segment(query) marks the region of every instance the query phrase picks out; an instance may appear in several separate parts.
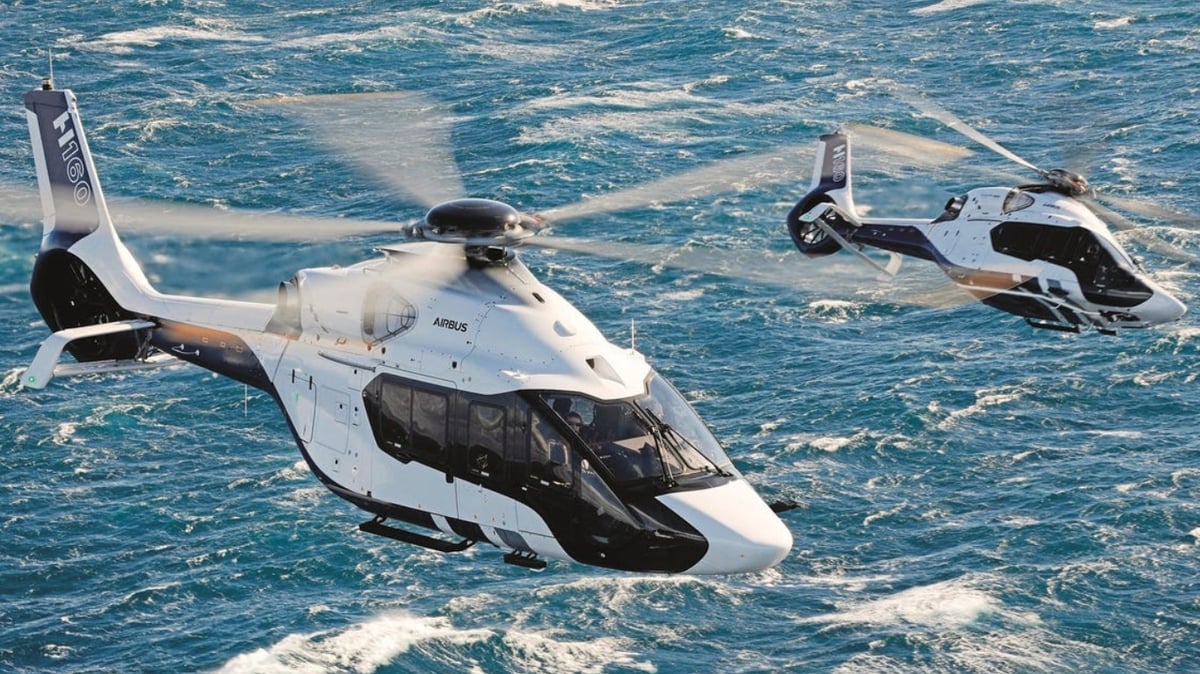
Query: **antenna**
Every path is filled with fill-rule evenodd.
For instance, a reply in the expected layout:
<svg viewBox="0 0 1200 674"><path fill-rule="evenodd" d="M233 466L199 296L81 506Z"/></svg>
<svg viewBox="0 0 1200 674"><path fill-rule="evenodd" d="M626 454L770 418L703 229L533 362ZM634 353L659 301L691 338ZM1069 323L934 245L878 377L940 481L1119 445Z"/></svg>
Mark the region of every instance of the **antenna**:
<svg viewBox="0 0 1200 674"><path fill-rule="evenodd" d="M631 318L630 337L630 346L631 350L636 350L636 327L635 320Z"/></svg>
<svg viewBox="0 0 1200 674"><path fill-rule="evenodd" d="M47 54L49 73L48 77L44 78L42 84L42 90L50 90L54 88L53 73L53 54L52 50L48 48L47 50Z"/></svg>

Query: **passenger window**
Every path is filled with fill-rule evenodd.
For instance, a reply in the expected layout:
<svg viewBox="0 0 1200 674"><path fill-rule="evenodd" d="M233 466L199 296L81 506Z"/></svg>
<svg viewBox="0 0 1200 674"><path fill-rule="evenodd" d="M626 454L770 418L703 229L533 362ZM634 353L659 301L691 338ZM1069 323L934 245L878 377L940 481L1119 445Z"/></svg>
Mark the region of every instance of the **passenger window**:
<svg viewBox="0 0 1200 674"><path fill-rule="evenodd" d="M505 408L473 401L468 408L468 467L472 472L484 476L498 474L501 469L505 445Z"/></svg>
<svg viewBox="0 0 1200 674"><path fill-rule="evenodd" d="M411 429L411 404L412 392L409 387L382 380L365 390L364 403L372 424L377 444L385 453L402 460L409 460Z"/></svg>
<svg viewBox="0 0 1200 674"><path fill-rule="evenodd" d="M412 451L422 457L442 459L446 445L448 418L448 399L445 395L417 389L412 391Z"/></svg>

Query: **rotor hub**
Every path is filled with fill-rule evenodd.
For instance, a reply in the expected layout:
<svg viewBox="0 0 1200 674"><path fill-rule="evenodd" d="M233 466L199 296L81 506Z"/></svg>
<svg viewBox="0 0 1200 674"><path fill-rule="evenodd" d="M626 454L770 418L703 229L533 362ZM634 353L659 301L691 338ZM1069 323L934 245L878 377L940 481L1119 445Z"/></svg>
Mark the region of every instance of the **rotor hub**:
<svg viewBox="0 0 1200 674"><path fill-rule="evenodd" d="M417 226L418 233L424 238L436 241L465 244L469 246L509 246L533 233L523 225L529 220L510 205L495 200L476 198L463 198L437 204L428 211L422 224Z"/></svg>
<svg viewBox="0 0 1200 674"><path fill-rule="evenodd" d="M1044 175L1050 186L1055 190L1072 197L1079 197L1087 194L1091 188L1083 176L1074 172L1059 168L1046 171Z"/></svg>

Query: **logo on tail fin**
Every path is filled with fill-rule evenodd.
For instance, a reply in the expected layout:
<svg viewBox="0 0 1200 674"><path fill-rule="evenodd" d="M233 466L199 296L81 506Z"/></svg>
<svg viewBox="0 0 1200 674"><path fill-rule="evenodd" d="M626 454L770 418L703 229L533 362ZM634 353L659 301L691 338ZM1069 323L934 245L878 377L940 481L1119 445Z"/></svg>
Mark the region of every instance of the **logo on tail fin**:
<svg viewBox="0 0 1200 674"><path fill-rule="evenodd" d="M57 140L58 145L61 151L66 177L70 184L70 190L75 203L80 206L88 205L92 198L92 188L88 178L86 165L82 157L82 151L77 140L74 127L71 122L70 111L66 110L53 121L53 126L59 133Z"/></svg>

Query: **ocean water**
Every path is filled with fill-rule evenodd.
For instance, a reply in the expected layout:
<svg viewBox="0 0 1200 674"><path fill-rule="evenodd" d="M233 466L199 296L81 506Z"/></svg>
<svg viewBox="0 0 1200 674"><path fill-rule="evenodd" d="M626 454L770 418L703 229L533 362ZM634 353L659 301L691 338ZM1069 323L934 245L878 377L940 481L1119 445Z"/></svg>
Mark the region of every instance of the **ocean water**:
<svg viewBox="0 0 1200 674"><path fill-rule="evenodd" d="M365 515L325 490L308 472L274 402L192 366L61 381L40 392L21 389L17 379L46 334L26 288L41 224L5 220L0 236L0 672L113 672L1200 672L1200 307L1172 325L1113 337L1044 332L978 304L944 307L906 301L940 282L937 270L910 261L893 287L878 283L846 254L820 263L792 258L774 285L574 254L531 251L524 256L533 271L577 305L615 342L635 345L691 399L747 477L767 496L801 504L785 516L797 543L780 567L758 574L724 577L634 575L557 562L538 573L502 564L499 552L481 546L449 557L356 532ZM900 86L922 92L1038 165L1082 167L1101 190L1200 211L1200 14L1178 2L948 0L939 2L520 0L493 2L352 3L130 0L114 2L0 2L0 182L34 185L21 93L39 84L51 50L57 84L75 90L111 206L128 197L410 223L422 215L283 114L249 104L268 96L418 90L452 110L454 155L467 191L535 212L760 152L783 152L795 177L565 222L550 234L721 251L788 251L784 215L806 189L816 135L844 122L870 123L957 143L966 141L897 98ZM132 234L125 238L155 284L167 291L238 297L270 289L300 268L362 260L388 235L291 244ZM856 199L879 215L933 216L950 195L1020 171L984 151L951 166L911 168L857 150ZM1184 301L1196 302L1200 272L1122 236L1130 250ZM1144 219L1153 235L1200 254L1200 233Z"/></svg>

